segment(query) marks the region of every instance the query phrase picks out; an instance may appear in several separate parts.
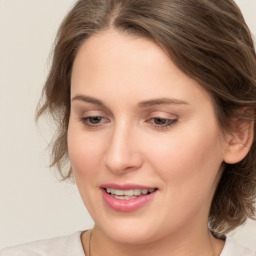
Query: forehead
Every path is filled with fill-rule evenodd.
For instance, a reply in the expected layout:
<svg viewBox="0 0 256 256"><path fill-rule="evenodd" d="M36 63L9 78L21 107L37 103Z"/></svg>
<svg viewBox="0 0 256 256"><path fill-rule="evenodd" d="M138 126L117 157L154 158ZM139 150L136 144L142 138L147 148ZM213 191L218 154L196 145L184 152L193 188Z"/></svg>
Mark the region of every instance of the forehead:
<svg viewBox="0 0 256 256"><path fill-rule="evenodd" d="M141 100L158 97L160 98L168 96L176 98L181 97L199 101L198 96L210 98L204 89L194 80L182 72L172 61L162 48L152 41L146 38L129 35L124 33L111 30L113 31L105 31L95 35L88 39L80 48L75 59L73 67L71 83L71 95L84 92L90 95L97 93L98 97L107 98L110 91L118 94L124 98L129 95L145 97Z"/></svg>
<svg viewBox="0 0 256 256"><path fill-rule="evenodd" d="M92 36L82 45L77 54L74 64L75 68L80 65L90 64L89 67L95 71L101 68L102 69L108 70L108 72L115 71L119 68L127 68L127 73L136 66L141 65L141 71L145 68L149 69L152 65L152 64L156 62L164 68L168 63L172 63L165 52L154 42L144 37L140 37L121 32L114 30L107 30L109 31L104 31Z"/></svg>

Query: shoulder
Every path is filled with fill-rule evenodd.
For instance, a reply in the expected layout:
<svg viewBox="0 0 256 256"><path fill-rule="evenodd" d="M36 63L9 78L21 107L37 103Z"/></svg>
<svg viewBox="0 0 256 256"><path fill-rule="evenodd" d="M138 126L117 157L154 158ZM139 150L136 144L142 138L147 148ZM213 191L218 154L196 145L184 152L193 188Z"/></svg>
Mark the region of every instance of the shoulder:
<svg viewBox="0 0 256 256"><path fill-rule="evenodd" d="M252 250L253 249L246 248L240 245L229 237L227 237L226 240L226 242L222 252L220 256L256 256L256 251Z"/></svg>
<svg viewBox="0 0 256 256"><path fill-rule="evenodd" d="M80 235L81 237L81 232L77 232L68 236L60 237L44 240L36 241L28 243L21 245L11 247L0 250L0 256L57 256L55 255L62 256L74 255L79 256L84 256L84 254L81 242Z"/></svg>

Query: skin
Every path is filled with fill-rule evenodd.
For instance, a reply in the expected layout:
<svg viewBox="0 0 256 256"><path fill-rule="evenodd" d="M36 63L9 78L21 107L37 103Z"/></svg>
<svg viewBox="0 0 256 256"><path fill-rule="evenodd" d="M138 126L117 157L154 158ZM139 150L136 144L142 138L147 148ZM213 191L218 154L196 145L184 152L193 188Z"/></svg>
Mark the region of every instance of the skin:
<svg viewBox="0 0 256 256"><path fill-rule="evenodd" d="M229 141L222 133L219 127L211 96L195 81L178 69L162 49L150 40L129 35L113 30L109 30L93 36L86 41L79 50L74 63L71 82L71 111L68 132L68 147L70 159L77 185L84 203L95 222L91 243L91 255L119 256L154 255L220 255L225 242L213 238L208 229L209 210L213 195L222 173L225 158L232 158ZM133 212L125 213L114 211L103 202L100 186L107 183L136 184L158 188L155 197L141 208ZM88 253L89 232L82 235L82 240L86 253ZM167 99L173 102L152 103L155 99ZM150 100L151 104L141 103Z"/></svg>

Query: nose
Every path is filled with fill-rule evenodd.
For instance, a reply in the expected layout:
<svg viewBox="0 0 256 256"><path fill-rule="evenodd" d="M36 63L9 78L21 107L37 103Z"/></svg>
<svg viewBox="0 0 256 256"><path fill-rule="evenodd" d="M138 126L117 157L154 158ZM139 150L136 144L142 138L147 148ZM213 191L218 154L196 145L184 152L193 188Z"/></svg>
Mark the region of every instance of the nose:
<svg viewBox="0 0 256 256"><path fill-rule="evenodd" d="M112 173L120 175L128 172L138 170L142 166L143 162L142 156L139 150L139 146L136 137L135 133L133 132L131 128L123 127L116 127L112 133L111 136L110 142L107 149L106 149L104 161L105 166L109 169Z"/></svg>

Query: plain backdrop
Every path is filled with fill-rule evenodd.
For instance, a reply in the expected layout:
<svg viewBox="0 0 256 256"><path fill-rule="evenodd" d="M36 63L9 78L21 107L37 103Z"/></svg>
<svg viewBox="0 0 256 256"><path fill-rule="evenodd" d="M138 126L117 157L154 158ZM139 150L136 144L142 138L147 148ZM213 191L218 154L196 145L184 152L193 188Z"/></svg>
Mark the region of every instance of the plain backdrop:
<svg viewBox="0 0 256 256"><path fill-rule="evenodd" d="M88 229L93 226L93 222L86 210L75 186L71 184L57 182L53 171L48 168L48 154L47 147L52 130L51 126L45 121L41 122L39 128L34 124L34 113L49 66L49 55L58 26L66 13L74 3L74 0L0 0L0 161L1 165L0 174L0 248L29 241L70 234L78 230ZM240 228L231 234L239 242L249 247L256 249L256 222L248 221L246 225ZM255 17L256 7L256 0L236 0L243 12L246 20L254 35L256 35L256 21Z"/></svg>

